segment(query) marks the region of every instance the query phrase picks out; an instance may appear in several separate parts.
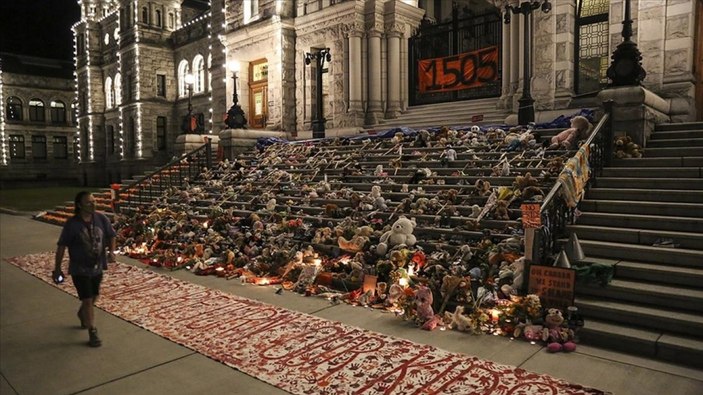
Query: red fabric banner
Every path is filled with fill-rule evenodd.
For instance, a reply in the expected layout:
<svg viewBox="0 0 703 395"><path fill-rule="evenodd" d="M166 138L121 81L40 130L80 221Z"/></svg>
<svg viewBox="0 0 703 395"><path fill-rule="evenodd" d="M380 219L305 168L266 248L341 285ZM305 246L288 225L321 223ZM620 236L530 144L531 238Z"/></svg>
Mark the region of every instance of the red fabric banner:
<svg viewBox="0 0 703 395"><path fill-rule="evenodd" d="M439 58L425 59L418 61L418 73L420 93L442 92L474 88L489 82L498 80L498 48L494 46L471 52Z"/></svg>

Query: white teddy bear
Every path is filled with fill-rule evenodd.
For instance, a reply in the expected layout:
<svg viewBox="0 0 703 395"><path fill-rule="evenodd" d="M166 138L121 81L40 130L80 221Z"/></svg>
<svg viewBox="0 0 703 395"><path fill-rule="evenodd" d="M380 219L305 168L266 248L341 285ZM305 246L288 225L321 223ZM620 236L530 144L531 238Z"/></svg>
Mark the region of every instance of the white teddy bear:
<svg viewBox="0 0 703 395"><path fill-rule="evenodd" d="M413 246L416 242L416 238L412 233L416 225L416 222L403 216L401 216L392 226L391 230L387 231L381 236L380 241L376 249L376 253L381 256L385 255L388 251L389 246L391 247L402 244L408 246Z"/></svg>

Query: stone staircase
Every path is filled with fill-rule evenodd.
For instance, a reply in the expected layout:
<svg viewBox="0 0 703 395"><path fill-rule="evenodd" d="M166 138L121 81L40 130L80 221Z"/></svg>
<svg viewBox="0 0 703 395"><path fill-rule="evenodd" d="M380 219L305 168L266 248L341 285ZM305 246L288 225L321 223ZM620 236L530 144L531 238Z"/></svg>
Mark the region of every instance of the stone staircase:
<svg viewBox="0 0 703 395"><path fill-rule="evenodd" d="M584 343L703 368L703 123L659 125L648 142L643 158L614 160L611 167L606 168L578 207L583 213L568 230L577 234L589 262L615 266L615 278L606 286L578 286L576 304L586 318L586 325L580 336Z"/></svg>
<svg viewBox="0 0 703 395"><path fill-rule="evenodd" d="M385 130L403 126L417 129L442 126L443 125L449 126L486 125L504 124L505 119L509 114L502 110L497 109L495 97L475 100L411 106L396 119L381 119L377 125L366 126L366 130ZM482 120L473 122L472 118L481 116Z"/></svg>

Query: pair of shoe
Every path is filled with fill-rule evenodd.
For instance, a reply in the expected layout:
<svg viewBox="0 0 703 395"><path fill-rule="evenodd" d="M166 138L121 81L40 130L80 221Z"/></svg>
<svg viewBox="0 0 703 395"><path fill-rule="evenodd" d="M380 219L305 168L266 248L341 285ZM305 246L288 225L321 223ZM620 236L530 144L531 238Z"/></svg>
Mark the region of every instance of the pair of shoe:
<svg viewBox="0 0 703 395"><path fill-rule="evenodd" d="M94 327L89 329L89 340L88 345L91 347L100 347L102 344L101 340L98 336L97 329Z"/></svg>

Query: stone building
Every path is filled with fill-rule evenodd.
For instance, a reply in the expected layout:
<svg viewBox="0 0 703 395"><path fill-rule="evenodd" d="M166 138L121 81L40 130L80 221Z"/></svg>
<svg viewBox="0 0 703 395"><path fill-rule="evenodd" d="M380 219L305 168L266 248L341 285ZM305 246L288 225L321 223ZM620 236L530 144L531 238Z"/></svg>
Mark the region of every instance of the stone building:
<svg viewBox="0 0 703 395"><path fill-rule="evenodd" d="M48 180L76 184L78 175L78 162L75 156L74 139L76 132L76 120L72 110L75 102L75 82L73 74L73 66L70 62L4 53L0 53L0 96L3 106L0 116L0 135L2 142L0 149L0 186L5 187Z"/></svg>
<svg viewBox="0 0 703 395"><path fill-rule="evenodd" d="M550 119L568 109L599 106L598 92L607 86L606 72L612 52L622 39L623 0L533 0L537 7L530 19L527 41L523 16L514 14L509 24L503 23L506 4L517 5L517 0L489 0L79 0L83 17L73 27L75 34L78 124L76 131L77 153L84 176L90 184L119 180L166 162L177 153L176 139L186 129L213 136L225 130L224 117L233 100L235 80L238 100L249 122L250 136L265 130L287 138L310 138L319 106L329 135L351 134L377 126L380 120L403 119L403 113L414 104L490 98L513 124L524 85L524 44L530 45L532 77L530 83L538 121ZM662 98L664 105L653 111L657 117L675 121L695 120L703 89L701 66L693 59L701 59L701 39L695 35L703 19L702 0L631 0L635 42L639 45L647 75L642 86ZM321 51L331 54L322 63L305 61Z"/></svg>

